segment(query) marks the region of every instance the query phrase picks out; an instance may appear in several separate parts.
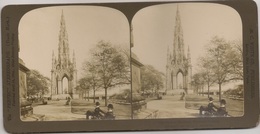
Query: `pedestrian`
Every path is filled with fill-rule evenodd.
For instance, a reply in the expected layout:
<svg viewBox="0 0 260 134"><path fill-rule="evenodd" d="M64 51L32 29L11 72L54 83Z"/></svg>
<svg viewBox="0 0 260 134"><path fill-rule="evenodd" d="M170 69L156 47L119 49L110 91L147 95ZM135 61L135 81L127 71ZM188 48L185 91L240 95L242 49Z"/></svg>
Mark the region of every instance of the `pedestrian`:
<svg viewBox="0 0 260 134"><path fill-rule="evenodd" d="M180 93L182 94L180 100L184 100L185 94L184 92Z"/></svg>
<svg viewBox="0 0 260 134"><path fill-rule="evenodd" d="M69 105L70 103L70 99L71 101L70 97L66 97L67 101L66 100L66 105Z"/></svg>

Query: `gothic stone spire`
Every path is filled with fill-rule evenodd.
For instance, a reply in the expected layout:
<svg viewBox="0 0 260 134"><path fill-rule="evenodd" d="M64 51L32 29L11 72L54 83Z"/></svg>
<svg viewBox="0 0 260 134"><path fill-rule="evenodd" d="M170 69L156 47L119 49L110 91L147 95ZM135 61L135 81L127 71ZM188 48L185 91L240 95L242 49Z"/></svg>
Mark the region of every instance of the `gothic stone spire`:
<svg viewBox="0 0 260 134"><path fill-rule="evenodd" d="M72 93L76 93L75 89L77 82L77 78L76 61L74 51L73 54L73 58L71 61L70 56L68 37L68 34L66 30L65 19L63 12L62 10L62 12L60 22L59 40L58 49L58 53L57 60L54 56L54 52L53 55L53 59L55 59L53 63L53 66L51 72L51 93L55 95L65 94L69 94L72 99L75 94ZM63 79L66 77L68 81L68 89L64 89L62 85L63 83ZM65 97L62 95L60 96L56 96L60 98Z"/></svg>
<svg viewBox="0 0 260 134"><path fill-rule="evenodd" d="M185 49L184 41L183 36L183 32L181 24L181 20L180 13L178 7L177 8L175 21L174 34L173 51L173 57L175 61L174 62L178 64L182 64L185 58L186 58L184 49Z"/></svg>
<svg viewBox="0 0 260 134"><path fill-rule="evenodd" d="M181 24L181 16L179 11L179 7L177 7L175 19L174 33L173 44L171 44L171 48L167 50L167 58L166 73L166 88L167 90L171 90L180 89L178 81L183 81L182 85L182 89L186 91L187 94L189 88L190 89L191 89L191 85L190 85L192 77L192 70L190 54L189 47L186 55L185 48L183 33L183 30ZM179 73L182 74L183 78L182 79L178 78ZM168 60L168 59L170 59L170 66ZM169 53L170 51L170 54L168 54Z"/></svg>
<svg viewBox="0 0 260 134"><path fill-rule="evenodd" d="M63 13L63 11L62 11L60 23L60 28L59 39L58 56L58 62L59 62L61 67L67 67L69 64L70 59L69 54L69 50L68 35L66 29L65 21Z"/></svg>

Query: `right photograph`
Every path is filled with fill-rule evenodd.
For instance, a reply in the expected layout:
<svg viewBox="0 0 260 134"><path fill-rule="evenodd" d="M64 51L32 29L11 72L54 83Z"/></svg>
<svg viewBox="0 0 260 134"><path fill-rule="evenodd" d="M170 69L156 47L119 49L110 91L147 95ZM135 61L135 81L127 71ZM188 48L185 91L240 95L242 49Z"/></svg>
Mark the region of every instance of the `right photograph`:
<svg viewBox="0 0 260 134"><path fill-rule="evenodd" d="M241 18L237 11L230 7L225 5L208 3L187 3L177 4L164 4L146 7L136 13L131 23L131 59L132 81L132 107L133 119L154 119L177 118L199 118L230 117L241 117L244 113L244 88L243 65L242 24Z"/></svg>

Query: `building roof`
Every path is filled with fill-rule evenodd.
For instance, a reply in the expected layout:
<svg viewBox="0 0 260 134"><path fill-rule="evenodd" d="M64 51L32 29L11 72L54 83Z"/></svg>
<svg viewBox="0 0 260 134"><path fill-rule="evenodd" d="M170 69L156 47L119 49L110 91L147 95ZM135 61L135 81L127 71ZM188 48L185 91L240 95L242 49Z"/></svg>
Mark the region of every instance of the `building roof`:
<svg viewBox="0 0 260 134"><path fill-rule="evenodd" d="M19 58L19 70L24 71L22 72L27 72L31 70L25 66L25 64L22 59Z"/></svg>
<svg viewBox="0 0 260 134"><path fill-rule="evenodd" d="M140 67L144 66L139 60L139 59L136 55L136 53L135 55L132 51L131 54L131 63L135 65Z"/></svg>

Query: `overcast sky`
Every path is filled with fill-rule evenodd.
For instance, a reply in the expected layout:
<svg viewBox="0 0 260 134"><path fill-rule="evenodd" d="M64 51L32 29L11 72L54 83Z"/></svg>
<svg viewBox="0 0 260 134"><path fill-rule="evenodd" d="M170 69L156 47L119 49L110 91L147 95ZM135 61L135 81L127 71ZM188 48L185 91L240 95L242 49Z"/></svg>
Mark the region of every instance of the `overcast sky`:
<svg viewBox="0 0 260 134"><path fill-rule="evenodd" d="M39 71L46 76L49 77L51 76L52 53L54 51L56 58L58 54L58 40L60 28L60 22L62 11L63 10L68 37L70 53L70 58L72 58L73 49L75 51L78 73L79 74L82 67L82 64L85 59L89 58L89 49L93 48L100 40L108 41L113 44L122 46L130 48L129 44L129 25L127 20L125 16L120 12L114 9L102 7L86 6L62 6L58 7L57 7L38 8L40 9L33 10L24 15L21 20L19 26L19 33L20 51L19 56L25 63L27 67L31 69L35 69Z"/></svg>
<svg viewBox="0 0 260 134"><path fill-rule="evenodd" d="M213 36L217 36L222 37L228 40L242 40L242 23L239 15L233 8L226 6L218 4L207 4L192 3L188 4L178 4L181 20L183 31L185 50L186 52L188 45L190 48L191 60L193 67L193 75L196 71L197 61L198 57L203 55L205 51L205 47ZM145 8L140 11L135 15L133 20L134 42L134 46L132 50L139 58L143 64L148 64L152 65L157 69L164 73L165 73L166 69L166 65L167 47L173 44L173 38L175 22L175 17L177 8L177 4L165 4Z"/></svg>
<svg viewBox="0 0 260 134"><path fill-rule="evenodd" d="M91 6L58 6L54 7L41 8L31 11L24 15L19 24L19 33L20 51L19 56L25 63L28 68L38 70L47 77L50 77L52 52L57 56L58 48L58 39L60 27L60 21L62 10L64 13L65 21L67 30L71 57L74 49L76 55L77 67L79 74L84 60L88 58L89 50L95 46L99 40L108 41L116 45L121 45L125 47L130 47L129 30L129 25L125 16L120 12L111 8ZM185 47L190 47L191 59L193 67L193 74L197 71L197 58L204 55L205 47L213 36L219 36L230 40L242 40L242 23L239 15L235 10L230 7L218 4L213 4L186 3L182 4L178 4L183 31ZM167 51L167 47L173 44L173 38L175 22L175 17L177 8L177 4L163 4L149 7L142 9L134 16L133 23L134 46L132 50L138 57L143 64L148 64L152 65L161 72L165 73Z"/></svg>

